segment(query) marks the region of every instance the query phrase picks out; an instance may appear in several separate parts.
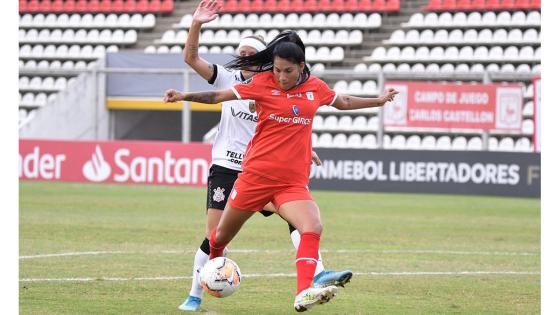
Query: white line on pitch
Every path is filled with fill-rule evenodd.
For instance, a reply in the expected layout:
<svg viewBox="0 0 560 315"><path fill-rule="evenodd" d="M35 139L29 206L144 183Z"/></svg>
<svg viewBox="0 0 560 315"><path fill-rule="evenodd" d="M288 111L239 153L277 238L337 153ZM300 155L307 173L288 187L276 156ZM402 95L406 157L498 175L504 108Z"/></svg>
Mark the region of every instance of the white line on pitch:
<svg viewBox="0 0 560 315"><path fill-rule="evenodd" d="M118 251L88 251L86 252L72 252L62 253L44 254L21 256L20 255L19 259L26 259L43 258L54 257L75 256L100 255L109 254L119 254L130 253L132 252Z"/></svg>
<svg viewBox="0 0 560 315"><path fill-rule="evenodd" d="M540 253L528 252L514 252L492 251L463 251L441 250L384 250L362 249L322 249L321 253L369 253L392 254L430 254L453 255L459 255L474 256L478 255L487 256L538 256ZM76 252L57 253L20 256L19 259L30 259L56 257L75 256L101 255L124 254L191 254L195 251L183 250L164 250L162 251L147 251L143 252L137 251L98 251ZM287 250L244 249L232 249L227 252L234 253L280 253L293 252L293 249Z"/></svg>
<svg viewBox="0 0 560 315"><path fill-rule="evenodd" d="M456 272L451 271L447 272L354 272L353 275L364 276L472 276L495 275L509 275L513 276L532 275L540 275L540 272L520 271L462 271ZM153 277L90 277L68 278L26 278L18 280L21 282L79 282L102 281L145 281L178 280L187 280L193 278L190 276L155 276ZM250 278L290 277L295 277L296 273L273 273L271 274L244 274L243 277Z"/></svg>

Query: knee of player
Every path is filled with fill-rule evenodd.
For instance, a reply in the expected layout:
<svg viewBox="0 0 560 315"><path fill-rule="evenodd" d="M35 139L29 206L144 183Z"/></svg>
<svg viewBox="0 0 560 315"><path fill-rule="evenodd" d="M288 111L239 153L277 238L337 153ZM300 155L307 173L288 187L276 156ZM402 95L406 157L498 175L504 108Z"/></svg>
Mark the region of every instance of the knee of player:
<svg viewBox="0 0 560 315"><path fill-rule="evenodd" d="M317 220L317 221L310 222L304 226L302 233L305 232L312 232L320 234L322 233L323 227L320 221Z"/></svg>

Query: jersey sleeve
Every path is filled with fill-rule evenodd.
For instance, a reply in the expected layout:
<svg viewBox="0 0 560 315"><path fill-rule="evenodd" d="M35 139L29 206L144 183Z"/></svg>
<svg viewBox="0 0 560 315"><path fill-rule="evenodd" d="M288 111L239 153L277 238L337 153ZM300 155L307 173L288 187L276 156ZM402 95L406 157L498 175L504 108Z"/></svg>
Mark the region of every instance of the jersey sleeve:
<svg viewBox="0 0 560 315"><path fill-rule="evenodd" d="M323 81L319 79L318 80L318 87L317 91L320 102L320 105L332 105L336 99L337 95L337 93L333 90Z"/></svg>
<svg viewBox="0 0 560 315"><path fill-rule="evenodd" d="M226 89L230 87L231 87L231 83L232 79L230 78L234 77L234 73L230 71L229 71L222 66L220 65L213 64L214 72L213 76L208 81L208 83L212 85L217 89Z"/></svg>
<svg viewBox="0 0 560 315"><path fill-rule="evenodd" d="M231 88L234 93L237 97L239 99L253 100L258 101L263 94L263 84L261 84L261 80L259 80L263 77L257 74L250 78L245 81L235 85Z"/></svg>

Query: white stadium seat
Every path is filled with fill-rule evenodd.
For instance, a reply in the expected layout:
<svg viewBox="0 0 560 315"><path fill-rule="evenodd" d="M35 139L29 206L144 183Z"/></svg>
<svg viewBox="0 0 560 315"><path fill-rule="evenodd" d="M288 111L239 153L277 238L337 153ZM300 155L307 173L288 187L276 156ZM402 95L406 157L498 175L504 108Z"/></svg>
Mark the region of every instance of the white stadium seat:
<svg viewBox="0 0 560 315"><path fill-rule="evenodd" d="M463 26L467 25L467 16L466 14L462 12L459 12L454 14L452 24L454 26Z"/></svg>
<svg viewBox="0 0 560 315"><path fill-rule="evenodd" d="M329 133L323 133L318 137L317 146L318 147L322 147L327 148L332 147L332 140L333 142L332 135Z"/></svg>
<svg viewBox="0 0 560 315"><path fill-rule="evenodd" d="M362 85L361 81L357 80L352 80L348 85L347 89L347 93L353 95L361 95L362 93Z"/></svg>
<svg viewBox="0 0 560 315"><path fill-rule="evenodd" d="M363 148L372 149L377 148L377 140L374 134L366 134L362 139L362 146Z"/></svg>
<svg viewBox="0 0 560 315"><path fill-rule="evenodd" d="M417 150L421 149L421 140L420 136L416 135L411 135L413 136L409 136L406 140L406 146L405 144L406 149Z"/></svg>
<svg viewBox="0 0 560 315"><path fill-rule="evenodd" d="M368 16L368 21L367 23L368 27L373 29L381 27L382 23L381 15L378 13L373 13Z"/></svg>
<svg viewBox="0 0 560 315"><path fill-rule="evenodd" d="M437 139L436 144L436 149L439 150L450 150L451 148L451 140L449 136L441 136Z"/></svg>
<svg viewBox="0 0 560 315"><path fill-rule="evenodd" d="M494 46L490 49L488 59L490 60L501 61L503 58L503 48L500 46Z"/></svg>
<svg viewBox="0 0 560 315"><path fill-rule="evenodd" d="M333 88L337 93L342 94L346 94L348 87L348 82L344 80L339 80L334 84Z"/></svg>
<svg viewBox="0 0 560 315"><path fill-rule="evenodd" d="M158 54L163 53L169 53L169 47L167 46L160 46L157 48L157 52Z"/></svg>
<svg viewBox="0 0 560 315"><path fill-rule="evenodd" d="M507 41L511 43L518 43L523 41L523 32L519 29L511 29L508 34Z"/></svg>
<svg viewBox="0 0 560 315"><path fill-rule="evenodd" d="M522 11L515 11L511 17L511 22L510 20L511 25L515 25L516 26L521 25L525 25L526 17L525 13Z"/></svg>
<svg viewBox="0 0 560 315"><path fill-rule="evenodd" d="M367 118L364 116L359 116L355 118L354 119L352 123L352 130L362 131L367 130Z"/></svg>
<svg viewBox="0 0 560 315"><path fill-rule="evenodd" d="M336 116L332 115L326 117L323 124L323 128L326 130L335 130L338 126L338 120Z"/></svg>
<svg viewBox="0 0 560 315"><path fill-rule="evenodd" d="M382 71L385 73L395 73L397 70L395 64L391 63L388 63L383 66Z"/></svg>
<svg viewBox="0 0 560 315"><path fill-rule="evenodd" d="M493 32L489 29L483 29L478 33L477 42L480 43L492 43L493 37Z"/></svg>
<svg viewBox="0 0 560 315"><path fill-rule="evenodd" d="M423 30L420 34L420 42L430 43L433 42L434 34L434 32L430 29L425 29L427 30Z"/></svg>
<svg viewBox="0 0 560 315"><path fill-rule="evenodd" d="M503 137L499 142L499 151L514 151L515 144L512 138L510 137Z"/></svg>
<svg viewBox="0 0 560 315"><path fill-rule="evenodd" d="M540 12L536 11L532 11L527 14L525 24L528 25L541 25L541 16Z"/></svg>
<svg viewBox="0 0 560 315"><path fill-rule="evenodd" d="M467 150L471 151L482 150L482 140L480 137L476 137L476 136L469 139L467 145Z"/></svg>
<svg viewBox="0 0 560 315"><path fill-rule="evenodd" d="M422 144L421 142L422 149L427 150L435 150L436 148L436 138L433 136L424 136L422 139Z"/></svg>
<svg viewBox="0 0 560 315"><path fill-rule="evenodd" d="M424 23L422 23L426 26L437 26L438 24L438 17L436 13L432 12L430 12L424 16Z"/></svg>
<svg viewBox="0 0 560 315"><path fill-rule="evenodd" d="M511 14L507 11L503 11L499 13L496 18L496 24L502 26L507 26L511 24Z"/></svg>
<svg viewBox="0 0 560 315"><path fill-rule="evenodd" d="M374 73L378 73L382 71L382 67L381 64L377 63L373 63L368 66L368 71Z"/></svg>
<svg viewBox="0 0 560 315"><path fill-rule="evenodd" d="M312 129L315 130L322 130L323 126L323 124L324 120L322 116L316 115L313 120Z"/></svg>
<svg viewBox="0 0 560 315"><path fill-rule="evenodd" d="M467 142L466 138L462 136L459 136L454 138L451 145L451 149L454 150L460 151L468 149L467 148Z"/></svg>
<svg viewBox="0 0 560 315"><path fill-rule="evenodd" d="M405 38L406 36L403 30L395 30L391 35L390 39L388 40L392 43L400 43L405 42Z"/></svg>
<svg viewBox="0 0 560 315"><path fill-rule="evenodd" d="M523 134L530 135L532 135L534 132L534 123L532 119L524 119L522 123L522 130Z"/></svg>
<svg viewBox="0 0 560 315"><path fill-rule="evenodd" d="M439 16L438 23L439 26L449 26L453 25L453 16L448 12L444 12Z"/></svg>
<svg viewBox="0 0 560 315"><path fill-rule="evenodd" d="M339 148L346 148L347 146L347 137L345 134L341 133L334 135L332 142L332 147Z"/></svg>
<svg viewBox="0 0 560 315"><path fill-rule="evenodd" d="M357 134L353 133L355 134L350 134L347 139L346 147L351 148L361 148L362 146L362 137L358 134Z"/></svg>
<svg viewBox="0 0 560 315"><path fill-rule="evenodd" d="M375 116L373 116L368 119L367 128L367 130L371 130L374 131L378 130L379 126L379 117Z"/></svg>
<svg viewBox="0 0 560 315"><path fill-rule="evenodd" d="M319 138L317 134L316 133L312 133L312 147L317 147L318 143L318 138Z"/></svg>
<svg viewBox="0 0 560 315"><path fill-rule="evenodd" d="M352 130L352 119L351 117L346 115L347 116L341 116L338 122L338 126L337 129L342 130Z"/></svg>
<svg viewBox="0 0 560 315"><path fill-rule="evenodd" d="M440 69L438 64L434 63L429 63L426 68L426 72L429 73L434 74L439 73Z"/></svg>
<svg viewBox="0 0 560 315"><path fill-rule="evenodd" d="M515 143L515 149L513 150L520 152L530 152L531 150L531 143L529 139L525 137L520 137Z"/></svg>
<svg viewBox="0 0 560 315"><path fill-rule="evenodd" d="M503 43L507 42L507 38L508 34L506 30L507 29L499 29L494 31L492 40L496 43Z"/></svg>
<svg viewBox="0 0 560 315"><path fill-rule="evenodd" d="M531 67L527 64L521 64L519 65L518 65L515 71L516 73L523 74L531 74L532 72Z"/></svg>
<svg viewBox="0 0 560 315"><path fill-rule="evenodd" d="M368 66L364 63L360 63L356 65L355 65L353 69L354 72L367 72L368 70Z"/></svg>
<svg viewBox="0 0 560 315"><path fill-rule="evenodd" d="M410 71L418 73L424 72L425 71L425 67L424 64L420 63L416 63L411 67ZM401 64L397 70L399 70L400 66L404 64Z"/></svg>
<svg viewBox="0 0 560 315"><path fill-rule="evenodd" d="M406 140L404 136L402 135L395 135L391 140L391 144L390 148L393 149L406 149Z"/></svg>
<svg viewBox="0 0 560 315"><path fill-rule="evenodd" d="M468 43L476 43L478 40L478 36L479 36L477 31L473 29L469 29L465 31L463 38L463 42Z"/></svg>

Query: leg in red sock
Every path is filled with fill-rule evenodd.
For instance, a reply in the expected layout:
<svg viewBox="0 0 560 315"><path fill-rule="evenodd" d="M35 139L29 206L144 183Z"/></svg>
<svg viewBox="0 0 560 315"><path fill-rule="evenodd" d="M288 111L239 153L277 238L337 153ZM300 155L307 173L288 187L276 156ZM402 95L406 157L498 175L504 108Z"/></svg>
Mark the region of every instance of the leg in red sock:
<svg viewBox="0 0 560 315"><path fill-rule="evenodd" d="M218 244L216 241L216 229L215 227L212 231L211 236L209 241L210 247L210 252L209 259L212 259L216 257L222 257L224 253L224 248L225 248L227 244Z"/></svg>
<svg viewBox="0 0 560 315"><path fill-rule="evenodd" d="M296 258L297 282L297 294L311 286L317 263L320 239L320 234L312 232L305 232L301 234L301 240L297 251Z"/></svg>

